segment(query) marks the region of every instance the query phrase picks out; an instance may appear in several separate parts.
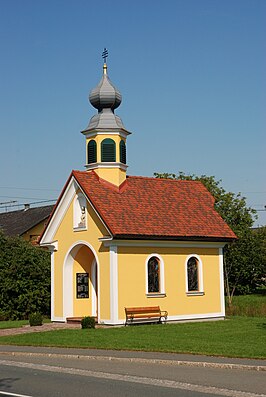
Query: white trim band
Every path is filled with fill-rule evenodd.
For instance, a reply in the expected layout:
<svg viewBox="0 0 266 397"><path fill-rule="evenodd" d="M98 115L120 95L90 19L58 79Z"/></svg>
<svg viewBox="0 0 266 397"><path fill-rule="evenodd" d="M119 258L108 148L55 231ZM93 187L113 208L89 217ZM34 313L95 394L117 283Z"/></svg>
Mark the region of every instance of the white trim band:
<svg viewBox="0 0 266 397"><path fill-rule="evenodd" d="M118 320L118 263L117 246L112 245L111 247L110 245L110 313L111 323L117 324Z"/></svg>
<svg viewBox="0 0 266 397"><path fill-rule="evenodd" d="M200 248L223 248L226 243L222 242L211 242L189 241L174 241L164 240L166 241L158 240L151 240L153 239L145 240L122 240L114 239L110 241L103 238L101 240L104 244L105 247L110 247L108 246L113 245L127 247L155 247L153 248L160 247L173 248L177 247Z"/></svg>

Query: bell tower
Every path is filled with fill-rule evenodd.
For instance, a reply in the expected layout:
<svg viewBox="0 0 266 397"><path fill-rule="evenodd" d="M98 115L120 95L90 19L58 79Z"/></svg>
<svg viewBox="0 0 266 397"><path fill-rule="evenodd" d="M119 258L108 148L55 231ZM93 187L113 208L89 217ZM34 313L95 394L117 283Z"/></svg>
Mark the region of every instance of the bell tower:
<svg viewBox="0 0 266 397"><path fill-rule="evenodd" d="M92 106L98 110L98 113L92 117L87 128L81 132L86 136L86 162L85 166L88 172L94 170L100 177L119 187L125 181L127 168L126 159L126 139L130 132L126 130L120 117L114 114L114 110L119 107L122 97L118 89L113 85L108 76L106 59L109 54L105 48L102 55L104 60L102 77L98 85L90 92L89 99Z"/></svg>

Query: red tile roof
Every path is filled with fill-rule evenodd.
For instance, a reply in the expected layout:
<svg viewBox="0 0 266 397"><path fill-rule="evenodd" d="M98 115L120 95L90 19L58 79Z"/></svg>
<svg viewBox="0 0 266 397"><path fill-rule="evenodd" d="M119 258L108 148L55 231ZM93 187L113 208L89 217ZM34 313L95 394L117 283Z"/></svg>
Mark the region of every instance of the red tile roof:
<svg viewBox="0 0 266 397"><path fill-rule="evenodd" d="M129 176L119 188L99 178L95 172L79 171L73 171L72 174L87 196L115 238L174 239L179 240L183 239L225 241L236 238L236 236L214 208L214 199L201 182L150 178L134 176Z"/></svg>

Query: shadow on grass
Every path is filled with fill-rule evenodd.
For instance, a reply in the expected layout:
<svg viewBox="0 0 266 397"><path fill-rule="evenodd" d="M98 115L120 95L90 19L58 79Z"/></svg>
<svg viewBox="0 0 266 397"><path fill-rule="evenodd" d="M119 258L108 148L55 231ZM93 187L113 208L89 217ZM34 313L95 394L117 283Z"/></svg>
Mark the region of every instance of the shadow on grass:
<svg viewBox="0 0 266 397"><path fill-rule="evenodd" d="M266 330L266 322L259 324L257 324L257 328Z"/></svg>

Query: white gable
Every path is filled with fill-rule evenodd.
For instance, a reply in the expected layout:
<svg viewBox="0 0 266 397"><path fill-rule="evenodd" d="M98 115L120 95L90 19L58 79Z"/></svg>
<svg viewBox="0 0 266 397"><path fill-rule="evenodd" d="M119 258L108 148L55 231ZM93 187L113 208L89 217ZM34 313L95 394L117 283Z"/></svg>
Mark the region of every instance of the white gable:
<svg viewBox="0 0 266 397"><path fill-rule="evenodd" d="M73 176L72 177L67 186L61 199L56 208L42 237L40 241L40 245L45 245L53 242L56 233L75 195L78 187L78 185Z"/></svg>
<svg viewBox="0 0 266 397"><path fill-rule="evenodd" d="M78 191L82 192L84 197L93 209L99 218L111 237L112 235L108 228L84 192L74 177L73 175L66 187L64 192L48 224L40 241L40 245L49 245L54 242L55 235L60 225L64 218L66 213L75 197Z"/></svg>

